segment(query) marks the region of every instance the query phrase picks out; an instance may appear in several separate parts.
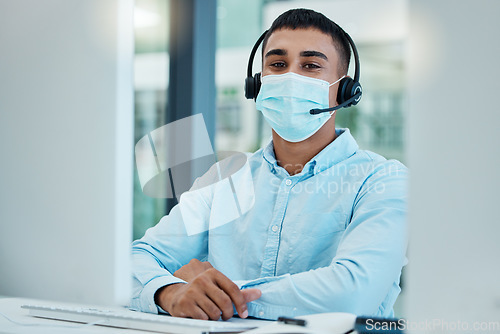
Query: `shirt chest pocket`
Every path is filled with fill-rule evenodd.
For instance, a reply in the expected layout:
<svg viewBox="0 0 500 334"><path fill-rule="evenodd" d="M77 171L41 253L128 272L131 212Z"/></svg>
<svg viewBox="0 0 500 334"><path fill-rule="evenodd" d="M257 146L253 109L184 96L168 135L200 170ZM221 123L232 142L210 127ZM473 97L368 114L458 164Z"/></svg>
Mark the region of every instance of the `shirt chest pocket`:
<svg viewBox="0 0 500 334"><path fill-rule="evenodd" d="M307 236L321 237L344 231L347 225L347 213L340 209L327 212L311 212L298 214L292 219L295 220L295 224L298 228L298 232Z"/></svg>

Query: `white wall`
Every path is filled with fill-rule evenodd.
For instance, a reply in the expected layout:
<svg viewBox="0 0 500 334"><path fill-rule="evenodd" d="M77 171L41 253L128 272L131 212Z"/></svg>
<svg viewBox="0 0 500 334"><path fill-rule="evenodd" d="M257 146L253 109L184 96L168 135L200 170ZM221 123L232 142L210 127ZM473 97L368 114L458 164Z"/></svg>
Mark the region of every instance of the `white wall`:
<svg viewBox="0 0 500 334"><path fill-rule="evenodd" d="M456 1L410 0L410 7L410 97L408 162L411 168L410 189L410 218L411 228L407 285L408 298L407 309L410 320L419 321L422 326L416 333L446 332L447 325L450 333L473 333L474 321L496 321L496 330L490 332L500 332L500 222L498 204L500 153L498 135L500 116L498 103L500 68L499 60L500 44L497 34L500 29L500 1L472 0ZM458 326L468 326L468 331Z"/></svg>
<svg viewBox="0 0 500 334"><path fill-rule="evenodd" d="M132 68L133 46L133 0L0 0L0 271L0 294L85 302L126 302L128 297L129 244L131 237L133 122Z"/></svg>
<svg viewBox="0 0 500 334"><path fill-rule="evenodd" d="M278 1L269 3L266 7L263 19L263 29L268 29L276 18L281 14L289 9L296 8L308 8L322 13L342 27L353 39L358 44L380 44L397 41L405 40L407 36L407 20L408 0L310 0L306 1L302 0L290 0L288 1Z"/></svg>

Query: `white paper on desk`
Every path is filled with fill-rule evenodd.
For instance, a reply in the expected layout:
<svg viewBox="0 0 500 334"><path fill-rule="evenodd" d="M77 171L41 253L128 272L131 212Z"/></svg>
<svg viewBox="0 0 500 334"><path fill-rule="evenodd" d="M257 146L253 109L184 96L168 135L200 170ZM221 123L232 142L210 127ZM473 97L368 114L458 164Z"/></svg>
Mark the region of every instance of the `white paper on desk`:
<svg viewBox="0 0 500 334"><path fill-rule="evenodd" d="M354 328L356 317L356 315L349 313L344 313L336 312L334 313L325 313L296 317L296 319L302 319L307 321L306 326L300 326L276 322L272 324L244 332L250 334L267 334L290 333L333 334L343 334Z"/></svg>

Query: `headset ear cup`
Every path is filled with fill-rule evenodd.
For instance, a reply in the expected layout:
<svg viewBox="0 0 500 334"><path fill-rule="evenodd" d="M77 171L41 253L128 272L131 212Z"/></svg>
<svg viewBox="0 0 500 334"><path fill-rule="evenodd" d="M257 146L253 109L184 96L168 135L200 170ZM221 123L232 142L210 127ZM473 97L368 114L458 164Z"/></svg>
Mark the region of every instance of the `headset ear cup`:
<svg viewBox="0 0 500 334"><path fill-rule="evenodd" d="M257 73L252 77L247 77L245 80L245 97L248 99L256 99L261 87L261 73Z"/></svg>
<svg viewBox="0 0 500 334"><path fill-rule="evenodd" d="M359 98L358 96L353 102L349 104L350 106L358 104L359 100L360 101L362 94L362 88L359 82L354 82L353 80L353 84L351 88L351 92L352 96L356 96L354 95L359 94Z"/></svg>
<svg viewBox="0 0 500 334"><path fill-rule="evenodd" d="M254 77L250 77L252 76L245 78L245 96L247 99L251 99L256 97L255 90L255 85L254 81L255 81Z"/></svg>
<svg viewBox="0 0 500 334"><path fill-rule="evenodd" d="M338 105L352 98L358 93L363 92L360 84L348 76L340 81L338 90L337 99ZM361 95L357 99L345 105L344 108L349 107L358 103L361 97Z"/></svg>
<svg viewBox="0 0 500 334"><path fill-rule="evenodd" d="M337 104L341 104L350 98L350 96L348 96L348 87L353 80L353 79L349 77L344 77L340 82L338 87L337 98Z"/></svg>
<svg viewBox="0 0 500 334"><path fill-rule="evenodd" d="M261 73L259 72L254 75L254 94L255 92L254 99L256 100L257 97L260 91L261 85Z"/></svg>
<svg viewBox="0 0 500 334"><path fill-rule="evenodd" d="M353 79L349 78L350 79L347 83L345 92L344 93L344 97L345 101L352 98L355 94L353 89L356 83L355 82ZM350 102L344 107L348 107L352 106L352 102Z"/></svg>

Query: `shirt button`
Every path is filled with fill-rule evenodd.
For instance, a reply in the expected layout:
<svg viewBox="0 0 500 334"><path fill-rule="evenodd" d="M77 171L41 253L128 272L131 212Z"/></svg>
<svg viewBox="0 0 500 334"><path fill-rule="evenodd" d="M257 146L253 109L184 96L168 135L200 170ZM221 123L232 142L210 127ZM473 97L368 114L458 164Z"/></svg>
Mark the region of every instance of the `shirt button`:
<svg viewBox="0 0 500 334"><path fill-rule="evenodd" d="M286 179L285 184L288 186L290 186L292 183L293 182L289 179Z"/></svg>
<svg viewBox="0 0 500 334"><path fill-rule="evenodd" d="M272 227L272 231L275 232L279 231L278 230L278 226L277 225L273 225Z"/></svg>
<svg viewBox="0 0 500 334"><path fill-rule="evenodd" d="M264 311L260 311L259 314L259 316L262 316L260 317L264 316Z"/></svg>

